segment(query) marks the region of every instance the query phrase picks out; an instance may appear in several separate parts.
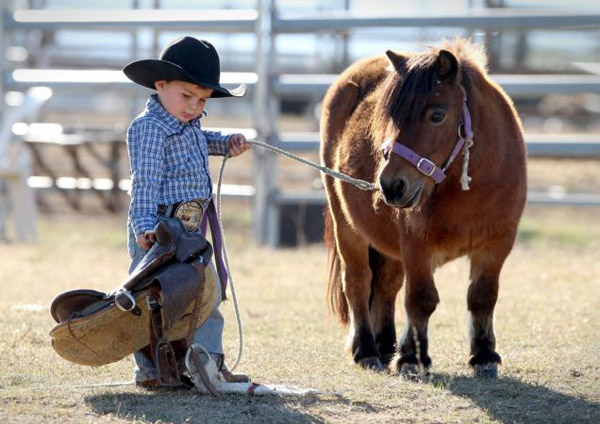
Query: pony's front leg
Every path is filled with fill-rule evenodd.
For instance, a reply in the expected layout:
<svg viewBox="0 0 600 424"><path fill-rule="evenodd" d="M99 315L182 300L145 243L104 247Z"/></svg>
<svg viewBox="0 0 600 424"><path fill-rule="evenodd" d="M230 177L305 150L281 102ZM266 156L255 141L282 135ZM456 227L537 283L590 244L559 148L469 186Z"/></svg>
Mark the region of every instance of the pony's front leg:
<svg viewBox="0 0 600 424"><path fill-rule="evenodd" d="M403 283L404 275L403 267L401 261L393 259L371 248L370 255L370 266L373 274L372 279L372 288L370 310L371 321L375 337L375 341L384 366L388 366L395 355L396 347L395 306L397 295Z"/></svg>
<svg viewBox="0 0 600 424"><path fill-rule="evenodd" d="M476 376L497 378L498 366L501 362L501 357L496 351L496 340L493 325L493 314L498 296L500 271L511 247L507 248L481 252L471 255L471 281L467 296L467 304L470 315L469 326L470 350L471 356L469 363L473 368ZM512 247L512 242L508 243Z"/></svg>
<svg viewBox="0 0 600 424"><path fill-rule="evenodd" d="M372 368L378 370L383 369L379 352L375 340L369 312L369 300L371 292L371 282L372 274L369 266L368 245L353 231L349 228L337 224L336 232L338 251L341 261L341 274L343 291L348 303L350 323L348 346L354 362L365 368Z"/></svg>
<svg viewBox="0 0 600 424"><path fill-rule="evenodd" d="M354 362L360 365L364 368L371 368L377 370L383 369L379 351L377 347L369 314L369 304L371 272L367 265L366 267L356 266L356 264L348 264L343 268L342 275L342 279L344 287L344 292L348 302L350 317L349 348Z"/></svg>
<svg viewBox="0 0 600 424"><path fill-rule="evenodd" d="M423 374L427 372L432 362L428 354L428 320L439 302L439 296L429 267L421 272L407 269L405 304L407 315L407 323L399 345L397 356L390 365L391 371L406 376Z"/></svg>

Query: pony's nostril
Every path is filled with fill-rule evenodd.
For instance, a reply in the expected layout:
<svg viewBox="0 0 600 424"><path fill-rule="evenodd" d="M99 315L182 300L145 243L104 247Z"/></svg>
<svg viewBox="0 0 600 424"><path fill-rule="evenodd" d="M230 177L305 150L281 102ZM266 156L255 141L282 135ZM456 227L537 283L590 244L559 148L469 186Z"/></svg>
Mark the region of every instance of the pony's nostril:
<svg viewBox="0 0 600 424"><path fill-rule="evenodd" d="M401 199L404 195L407 189L407 184L406 180L400 178L396 178L398 179L388 180L380 179L380 184L382 191L384 195L389 201L393 201Z"/></svg>
<svg viewBox="0 0 600 424"><path fill-rule="evenodd" d="M406 188L406 184L404 180L403 179L399 179L394 181L393 186L393 191L394 195L398 198L401 198L404 194Z"/></svg>

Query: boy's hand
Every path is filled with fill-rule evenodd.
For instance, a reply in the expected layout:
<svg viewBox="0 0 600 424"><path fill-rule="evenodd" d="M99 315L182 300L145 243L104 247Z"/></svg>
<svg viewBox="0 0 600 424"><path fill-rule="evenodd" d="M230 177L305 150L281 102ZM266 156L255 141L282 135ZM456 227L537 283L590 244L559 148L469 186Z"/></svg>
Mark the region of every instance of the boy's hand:
<svg viewBox="0 0 600 424"><path fill-rule="evenodd" d="M149 250L156 241L156 237L154 232L152 231L146 231L145 233L141 234L136 237L136 241L139 246L146 250Z"/></svg>
<svg viewBox="0 0 600 424"><path fill-rule="evenodd" d="M237 133L239 134L234 134L230 136L229 143L229 156L234 157L240 155L247 150L251 148L251 144L248 143L244 135Z"/></svg>

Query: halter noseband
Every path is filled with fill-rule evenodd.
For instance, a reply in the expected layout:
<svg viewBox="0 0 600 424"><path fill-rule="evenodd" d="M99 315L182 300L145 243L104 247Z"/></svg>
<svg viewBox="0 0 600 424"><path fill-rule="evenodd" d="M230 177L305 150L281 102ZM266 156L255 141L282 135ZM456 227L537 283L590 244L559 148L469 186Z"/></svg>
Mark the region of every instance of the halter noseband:
<svg viewBox="0 0 600 424"><path fill-rule="evenodd" d="M391 151L397 154L415 166L420 172L434 180L436 184L442 182L446 177L445 173L450 165L461 151L467 141L473 136L471 118L467 105L467 100L464 88L460 86L463 94L462 117L462 121L458 128L458 139L449 157L441 168L437 166L430 159L423 157L398 141L386 140L381 148L386 155Z"/></svg>

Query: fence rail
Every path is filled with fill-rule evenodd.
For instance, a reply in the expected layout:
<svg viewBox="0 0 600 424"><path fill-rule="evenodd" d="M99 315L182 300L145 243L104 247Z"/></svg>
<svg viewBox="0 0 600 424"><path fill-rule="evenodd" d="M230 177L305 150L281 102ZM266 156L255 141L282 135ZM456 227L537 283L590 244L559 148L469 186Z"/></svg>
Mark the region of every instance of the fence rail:
<svg viewBox="0 0 600 424"><path fill-rule="evenodd" d="M113 70L46 69L31 69L23 68L14 70L4 75L4 86L9 89L22 90L32 86L39 85L62 89L77 89L95 87L101 85L109 88L128 89L134 89L138 87L125 77L121 71ZM524 75L491 74L490 78L500 85L510 96L517 98L521 98L551 94L600 93L600 76L573 74L552 75L546 74ZM339 75L335 74L282 74L272 82L273 93L279 95L291 95L305 97L313 97L322 96ZM221 77L221 83L235 85L240 84L255 85L258 81L258 75L254 72L222 72Z"/></svg>
<svg viewBox="0 0 600 424"><path fill-rule="evenodd" d="M92 70L70 69L60 69L20 68L4 74L4 85L5 89L23 90L29 87L42 85L53 89L72 90L90 89L91 88L139 90L139 86L133 83L119 70ZM220 82L225 85L238 85L243 83L247 85L255 85L258 79L257 74L253 72L222 72Z"/></svg>
<svg viewBox="0 0 600 424"><path fill-rule="evenodd" d="M593 193L570 193L549 190L547 191L530 191L527 195L527 203L531 205L554 206L559 206L596 207L600 206L600 195ZM307 192L296 192L278 193L274 198L274 202L278 205L296 205L300 204L316 206L325 206L326 202L325 192L305 191Z"/></svg>
<svg viewBox="0 0 600 424"><path fill-rule="evenodd" d="M375 28L406 27L420 28L427 27L456 27L470 29L479 29L483 28L493 30L528 29L595 29L600 23L600 15L597 11L585 12L577 12L565 11L555 12L535 10L511 9L489 9L460 13L433 14L425 15L374 15L356 14L351 11L321 12L318 14L286 15L275 17L273 24L273 29L280 33L311 32L337 32L355 29Z"/></svg>
<svg viewBox="0 0 600 424"><path fill-rule="evenodd" d="M509 95L519 98L552 94L595 93L600 93L600 76L594 75L568 74L555 75L547 74L525 75L491 74L490 78L502 87ZM310 96L323 95L327 89L336 79L340 75L334 74L281 74L273 83L273 91L280 95Z"/></svg>
<svg viewBox="0 0 600 424"><path fill-rule="evenodd" d="M600 135L560 134L562 135L540 134L525 134L525 140L529 157L548 158L600 159ZM282 133L280 138L274 144L278 147L286 150L297 151L309 151L318 149L320 140L319 133L315 132L306 132L302 133Z"/></svg>
<svg viewBox="0 0 600 424"><path fill-rule="evenodd" d="M60 29L71 29L130 30L134 27L150 27L163 30L175 29L179 30L183 29L196 31L201 30L207 30L217 32L254 32L258 14L257 10L207 10L203 9L181 10L118 10L114 9L52 10L38 9L40 10L18 10L14 14L4 13L4 28L8 30L37 29L53 30Z"/></svg>
<svg viewBox="0 0 600 424"><path fill-rule="evenodd" d="M317 14L292 14L276 16L272 21L272 30L278 33L337 32L357 29L410 27L414 28L435 27L500 30L515 29L595 29L600 23L600 14L595 11L584 12L531 10L515 9L489 9L460 13L404 15L363 14L359 15L351 11L321 12ZM36 9L32 10L18 10L14 14L4 13L4 27L9 30L30 29L103 29L131 30L132 25L160 29L182 29L205 30L220 32L254 32L259 15L257 10L200 10L196 9L184 10L141 10L115 9L57 10Z"/></svg>

